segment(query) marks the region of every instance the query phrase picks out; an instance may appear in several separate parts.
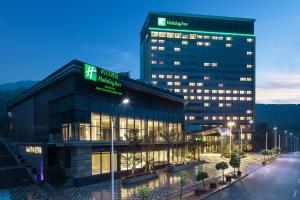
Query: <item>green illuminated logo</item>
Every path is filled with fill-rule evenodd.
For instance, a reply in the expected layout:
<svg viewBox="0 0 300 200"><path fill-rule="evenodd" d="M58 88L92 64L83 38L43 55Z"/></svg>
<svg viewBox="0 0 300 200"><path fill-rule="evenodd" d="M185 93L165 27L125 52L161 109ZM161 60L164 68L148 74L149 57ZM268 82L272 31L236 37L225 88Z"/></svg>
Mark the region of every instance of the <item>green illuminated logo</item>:
<svg viewBox="0 0 300 200"><path fill-rule="evenodd" d="M91 80L97 82L97 68L93 66L88 64L84 64L84 78L88 80Z"/></svg>
<svg viewBox="0 0 300 200"><path fill-rule="evenodd" d="M174 26L183 27L187 27L189 24L186 22L174 20L170 20L165 18L159 17L158 16L157 21L158 26Z"/></svg>
<svg viewBox="0 0 300 200"><path fill-rule="evenodd" d="M122 93L121 89L122 85L120 81L119 80L119 74L103 69L99 68L96 67L88 64L84 64L84 77L87 81L88 80L96 82L96 90L99 91L108 93L116 95L122 95Z"/></svg>
<svg viewBox="0 0 300 200"><path fill-rule="evenodd" d="M158 18L158 26L166 26L166 18Z"/></svg>

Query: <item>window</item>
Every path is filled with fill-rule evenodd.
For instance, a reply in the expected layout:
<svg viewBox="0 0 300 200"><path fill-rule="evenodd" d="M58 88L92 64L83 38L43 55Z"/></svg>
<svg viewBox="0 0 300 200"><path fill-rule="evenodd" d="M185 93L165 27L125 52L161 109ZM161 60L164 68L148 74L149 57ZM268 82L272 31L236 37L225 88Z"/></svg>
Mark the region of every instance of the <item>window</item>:
<svg viewBox="0 0 300 200"><path fill-rule="evenodd" d="M188 91L188 89L182 89L183 93L187 93Z"/></svg>
<svg viewBox="0 0 300 200"><path fill-rule="evenodd" d="M208 76L204 76L204 80L210 80L210 77Z"/></svg>
<svg viewBox="0 0 300 200"><path fill-rule="evenodd" d="M161 46L159 47L158 48L159 51L164 51L165 49L166 48Z"/></svg>
<svg viewBox="0 0 300 200"><path fill-rule="evenodd" d="M187 79L187 75L183 75L182 78L183 79Z"/></svg>
<svg viewBox="0 0 300 200"><path fill-rule="evenodd" d="M181 89L174 89L175 94L176 93L180 93L181 91Z"/></svg>
<svg viewBox="0 0 300 200"><path fill-rule="evenodd" d="M180 65L181 64L180 61L174 61L174 65Z"/></svg>
<svg viewBox="0 0 300 200"><path fill-rule="evenodd" d="M226 46L228 48L232 47L232 44L230 43L226 43L225 47Z"/></svg>
<svg viewBox="0 0 300 200"><path fill-rule="evenodd" d="M182 41L182 45L188 45L188 41L184 40Z"/></svg>
<svg viewBox="0 0 300 200"><path fill-rule="evenodd" d="M151 60L151 64L157 64L157 61L155 60Z"/></svg>
<svg viewBox="0 0 300 200"><path fill-rule="evenodd" d="M211 43L210 42L206 42L205 41L204 46L211 46Z"/></svg>
<svg viewBox="0 0 300 200"><path fill-rule="evenodd" d="M253 66L254 65L248 64L247 63L246 68L251 69Z"/></svg>
<svg viewBox="0 0 300 200"><path fill-rule="evenodd" d="M165 43L165 40L159 39L161 40L158 40L159 43Z"/></svg>
<svg viewBox="0 0 300 200"><path fill-rule="evenodd" d="M151 50L157 50L157 46L151 46Z"/></svg>
<svg viewBox="0 0 300 200"><path fill-rule="evenodd" d="M171 75L167 75L167 79L172 79L174 77Z"/></svg>
<svg viewBox="0 0 300 200"><path fill-rule="evenodd" d="M157 81L152 81L152 84L155 85L157 84Z"/></svg>
<svg viewBox="0 0 300 200"><path fill-rule="evenodd" d="M156 74L152 74L152 78L157 78L157 75Z"/></svg>
<svg viewBox="0 0 300 200"><path fill-rule="evenodd" d="M158 40L156 39L151 39L151 43L157 43Z"/></svg>
<svg viewBox="0 0 300 200"><path fill-rule="evenodd" d="M179 79L181 77L179 75L175 75L174 77L175 79Z"/></svg>
<svg viewBox="0 0 300 200"><path fill-rule="evenodd" d="M201 89L197 89L196 92L198 93L202 93L202 90Z"/></svg>
<svg viewBox="0 0 300 200"><path fill-rule="evenodd" d="M204 42L197 42L197 44L196 42L197 46L203 46L204 44Z"/></svg>
<svg viewBox="0 0 300 200"><path fill-rule="evenodd" d="M158 32L154 31L151 31L151 37L157 37L158 36Z"/></svg>
<svg viewBox="0 0 300 200"><path fill-rule="evenodd" d="M197 86L203 86L203 83L199 82L197 82Z"/></svg>
<svg viewBox="0 0 300 200"><path fill-rule="evenodd" d="M94 152L96 153L92 153L92 173L93 175L98 174L109 173L111 170L110 163L110 153L108 152ZM114 167L114 171L117 171L117 155L118 154L114 153L114 160L115 164Z"/></svg>
<svg viewBox="0 0 300 200"><path fill-rule="evenodd" d="M228 41L231 41L232 39L232 37L226 37L227 42Z"/></svg>
<svg viewBox="0 0 300 200"><path fill-rule="evenodd" d="M195 82L189 82L189 86L195 86L196 85Z"/></svg>
<svg viewBox="0 0 300 200"><path fill-rule="evenodd" d="M174 82L174 85L179 86L181 85L181 82Z"/></svg>
<svg viewBox="0 0 300 200"><path fill-rule="evenodd" d="M167 82L168 87L169 86L172 86L173 84L173 82Z"/></svg>
<svg viewBox="0 0 300 200"><path fill-rule="evenodd" d="M159 78L162 79L166 76L165 75L159 74Z"/></svg>
<svg viewBox="0 0 300 200"><path fill-rule="evenodd" d="M252 43L253 42L253 38L247 38L247 42L250 43Z"/></svg>
<svg viewBox="0 0 300 200"><path fill-rule="evenodd" d="M247 51L247 55L253 55L253 52L251 51Z"/></svg>
<svg viewBox="0 0 300 200"><path fill-rule="evenodd" d="M179 47L174 47L174 51L177 52L181 51L181 48Z"/></svg>
<svg viewBox="0 0 300 200"><path fill-rule="evenodd" d="M210 105L210 103L204 103L204 107L209 107Z"/></svg>

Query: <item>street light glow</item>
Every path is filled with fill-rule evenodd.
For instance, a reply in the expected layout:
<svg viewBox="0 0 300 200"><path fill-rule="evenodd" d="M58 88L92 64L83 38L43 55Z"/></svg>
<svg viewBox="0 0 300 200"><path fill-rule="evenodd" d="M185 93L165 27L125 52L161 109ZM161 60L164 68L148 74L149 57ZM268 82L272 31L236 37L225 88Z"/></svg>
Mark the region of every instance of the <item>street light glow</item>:
<svg viewBox="0 0 300 200"><path fill-rule="evenodd" d="M277 127L272 128L275 130L277 130Z"/></svg>
<svg viewBox="0 0 300 200"><path fill-rule="evenodd" d="M130 102L131 101L127 98L123 99L122 103L125 104L129 104Z"/></svg>

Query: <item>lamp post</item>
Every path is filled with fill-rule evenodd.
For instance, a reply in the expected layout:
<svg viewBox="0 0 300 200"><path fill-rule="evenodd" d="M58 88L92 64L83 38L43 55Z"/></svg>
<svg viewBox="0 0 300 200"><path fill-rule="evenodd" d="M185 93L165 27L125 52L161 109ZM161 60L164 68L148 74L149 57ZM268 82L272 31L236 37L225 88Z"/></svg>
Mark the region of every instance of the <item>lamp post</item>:
<svg viewBox="0 0 300 200"><path fill-rule="evenodd" d="M230 129L230 134L229 149L229 156L231 159L231 153L232 139L232 127L235 126L235 122L231 121L229 123L228 121L228 126Z"/></svg>
<svg viewBox="0 0 300 200"><path fill-rule="evenodd" d="M112 192L111 197L112 200L116 199L114 197L114 122L113 118L114 119L112 115L111 116L111 194ZM123 104L125 105L130 103L130 100L128 98L124 98L126 99L123 99L121 103L119 105Z"/></svg>
<svg viewBox="0 0 300 200"><path fill-rule="evenodd" d="M268 150L268 132L266 130L266 139L265 137L266 143L265 141L266 145L266 150Z"/></svg>
<svg viewBox="0 0 300 200"><path fill-rule="evenodd" d="M277 145L277 127L272 128L274 129L274 146L276 149Z"/></svg>
<svg viewBox="0 0 300 200"><path fill-rule="evenodd" d="M288 152L288 148L287 139L288 131L286 130L284 131L286 140L285 141L285 147L287 150Z"/></svg>
<svg viewBox="0 0 300 200"><path fill-rule="evenodd" d="M291 144L290 148L291 152L293 151L293 147L292 142L293 136L292 138L293 134L292 132L290 133L291 139Z"/></svg>
<svg viewBox="0 0 300 200"><path fill-rule="evenodd" d="M278 146L280 150L281 148L281 137L280 133L278 134L279 140L278 144L279 142Z"/></svg>

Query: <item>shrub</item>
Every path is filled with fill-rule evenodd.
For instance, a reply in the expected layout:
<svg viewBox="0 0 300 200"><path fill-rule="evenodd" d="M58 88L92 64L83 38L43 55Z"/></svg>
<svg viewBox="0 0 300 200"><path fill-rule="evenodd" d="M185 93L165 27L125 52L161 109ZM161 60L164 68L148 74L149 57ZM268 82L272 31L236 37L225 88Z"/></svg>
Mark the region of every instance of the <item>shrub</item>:
<svg viewBox="0 0 300 200"><path fill-rule="evenodd" d="M217 170L222 170L223 183L224 181L225 183L224 178L224 170L228 168L229 167L227 163L223 161L218 163L217 163L215 167Z"/></svg>
<svg viewBox="0 0 300 200"><path fill-rule="evenodd" d="M181 171L177 172L177 176L181 177L180 178L180 189L181 187L180 192L180 199L182 199L182 194L183 190L182 192L183 186L184 185L187 178L187 174L188 175L186 171L182 170L184 171Z"/></svg>
<svg viewBox="0 0 300 200"><path fill-rule="evenodd" d="M204 179L208 178L208 174L207 173L202 171L198 171L196 176L196 180L198 181L202 181L204 192L205 190L205 184Z"/></svg>
<svg viewBox="0 0 300 200"><path fill-rule="evenodd" d="M147 199L149 197L150 191L148 187L144 186L137 189L138 194L141 199Z"/></svg>
<svg viewBox="0 0 300 200"><path fill-rule="evenodd" d="M229 162L229 164L233 167L234 171L234 176L235 174L235 169L240 167L240 158L238 158L236 154L232 154L231 158Z"/></svg>

